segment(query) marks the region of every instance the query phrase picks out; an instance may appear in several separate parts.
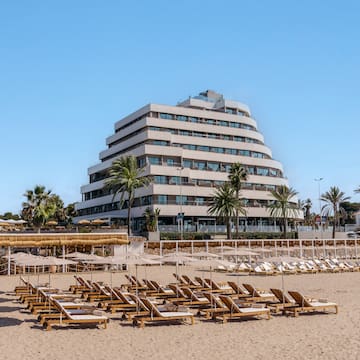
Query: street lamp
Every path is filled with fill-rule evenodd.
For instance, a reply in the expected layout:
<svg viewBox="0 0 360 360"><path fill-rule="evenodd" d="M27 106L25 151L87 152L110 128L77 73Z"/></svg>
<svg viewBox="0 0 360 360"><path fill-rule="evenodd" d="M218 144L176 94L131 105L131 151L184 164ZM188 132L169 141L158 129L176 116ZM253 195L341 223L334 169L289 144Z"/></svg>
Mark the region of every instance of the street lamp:
<svg viewBox="0 0 360 360"><path fill-rule="evenodd" d="M182 165L176 169L179 170L179 174L180 196L180 215L179 219L180 225L180 240L183 240L184 221L183 210L183 204L182 185L182 171L184 168Z"/></svg>
<svg viewBox="0 0 360 360"><path fill-rule="evenodd" d="M323 243L324 258L326 255L326 253L325 242L323 238L322 220L322 216L321 201L321 195L320 184L323 179L321 176L320 178L316 178L314 179L318 184L318 195L319 207L320 225L320 236Z"/></svg>

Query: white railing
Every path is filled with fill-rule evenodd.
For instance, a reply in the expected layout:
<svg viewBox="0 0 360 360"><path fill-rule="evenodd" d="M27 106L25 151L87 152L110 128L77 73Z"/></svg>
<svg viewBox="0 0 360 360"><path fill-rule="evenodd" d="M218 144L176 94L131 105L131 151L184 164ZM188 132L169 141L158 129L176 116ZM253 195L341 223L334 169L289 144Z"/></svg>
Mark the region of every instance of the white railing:
<svg viewBox="0 0 360 360"><path fill-rule="evenodd" d="M195 248L202 247L208 252L215 246L220 246L220 253L224 252L221 249L225 245L234 247L235 249L246 248L258 253L260 257L264 258L272 256L279 256L284 255L305 258L332 258L359 259L360 255L360 238L351 239L347 238L341 239L249 239L234 239L230 240L226 239L190 240L163 240L159 242L159 252L162 257L165 249L170 248L174 251L184 251L184 247L193 255ZM250 258L257 258L253 256L246 256Z"/></svg>

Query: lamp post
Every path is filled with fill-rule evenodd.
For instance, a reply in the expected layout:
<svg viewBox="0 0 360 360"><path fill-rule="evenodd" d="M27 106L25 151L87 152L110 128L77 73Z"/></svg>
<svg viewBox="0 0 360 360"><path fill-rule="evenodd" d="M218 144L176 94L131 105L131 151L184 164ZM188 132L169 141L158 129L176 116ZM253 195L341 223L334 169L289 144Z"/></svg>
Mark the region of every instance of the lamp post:
<svg viewBox="0 0 360 360"><path fill-rule="evenodd" d="M180 216L179 220L180 224L180 240L183 240L184 221L183 210L183 204L182 185L182 171L184 167L182 165L176 169L179 170L179 176L180 194Z"/></svg>
<svg viewBox="0 0 360 360"><path fill-rule="evenodd" d="M320 184L323 179L321 176L320 178L316 178L314 179L318 184L318 195L319 207L320 225L320 233L321 241L323 242L323 246L324 258L326 257L326 249L325 242L323 238L322 220L321 200L321 195Z"/></svg>

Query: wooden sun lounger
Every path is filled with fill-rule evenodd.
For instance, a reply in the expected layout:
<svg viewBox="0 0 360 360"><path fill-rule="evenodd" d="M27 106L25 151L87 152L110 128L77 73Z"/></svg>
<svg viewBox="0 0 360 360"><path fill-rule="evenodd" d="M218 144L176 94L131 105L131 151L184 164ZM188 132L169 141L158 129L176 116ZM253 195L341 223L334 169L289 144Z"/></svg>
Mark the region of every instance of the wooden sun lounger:
<svg viewBox="0 0 360 360"><path fill-rule="evenodd" d="M263 303L270 309L272 313L278 313L282 310L284 313L284 309L288 307L294 307L296 304L280 289L271 288L270 290L275 296L277 300L278 301L264 301Z"/></svg>
<svg viewBox="0 0 360 360"><path fill-rule="evenodd" d="M335 314L339 313L338 312L338 306L336 303L311 299L308 299L304 296L298 292L294 291L287 291L290 295L295 301L296 305L292 307L288 307L284 309L285 314L286 312L292 313L296 318L300 313L307 312L326 312L330 309L333 309Z"/></svg>
<svg viewBox="0 0 360 360"><path fill-rule="evenodd" d="M61 314L60 318L52 319L46 319L44 323L44 327L49 331L54 325L73 324L83 324L102 325L106 328L108 320L106 316L95 315L90 313L86 314L73 314L62 306L57 300L53 299L54 304Z"/></svg>
<svg viewBox="0 0 360 360"><path fill-rule="evenodd" d="M149 299L145 298L141 298L141 301L146 307L149 311L149 315L143 316L137 316L133 317L133 325L137 325L141 328L144 328L146 322L155 322L164 321L169 322L181 320L182 321L186 320L190 320L191 324L194 325L194 315L189 312L179 312L167 311L161 312Z"/></svg>
<svg viewBox="0 0 360 360"><path fill-rule="evenodd" d="M261 316L265 316L268 321L271 317L269 309L265 308L243 307L238 306L231 297L223 295L219 295L222 302L227 308L227 312L219 314L215 314L215 318L219 318L225 323L230 319L248 317Z"/></svg>
<svg viewBox="0 0 360 360"><path fill-rule="evenodd" d="M274 294L266 292L262 292L251 285L252 284L243 283L244 288L248 291L251 296L254 297L258 298L262 300L273 300L275 299Z"/></svg>

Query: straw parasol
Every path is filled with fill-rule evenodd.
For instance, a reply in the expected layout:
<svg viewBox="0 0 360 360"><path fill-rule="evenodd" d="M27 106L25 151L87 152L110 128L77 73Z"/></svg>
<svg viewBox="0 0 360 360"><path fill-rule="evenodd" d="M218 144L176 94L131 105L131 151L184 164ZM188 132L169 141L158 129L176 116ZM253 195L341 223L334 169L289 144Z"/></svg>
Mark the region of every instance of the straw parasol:
<svg viewBox="0 0 360 360"><path fill-rule="evenodd" d="M107 220L101 219L96 219L92 221L91 220L91 224L96 225L101 225L108 222Z"/></svg>
<svg viewBox="0 0 360 360"><path fill-rule="evenodd" d="M51 220L45 223L47 224L45 225L54 226L58 225L58 222L54 220Z"/></svg>
<svg viewBox="0 0 360 360"><path fill-rule="evenodd" d="M81 225L90 225L91 223L89 220L85 219L78 221L78 224Z"/></svg>

